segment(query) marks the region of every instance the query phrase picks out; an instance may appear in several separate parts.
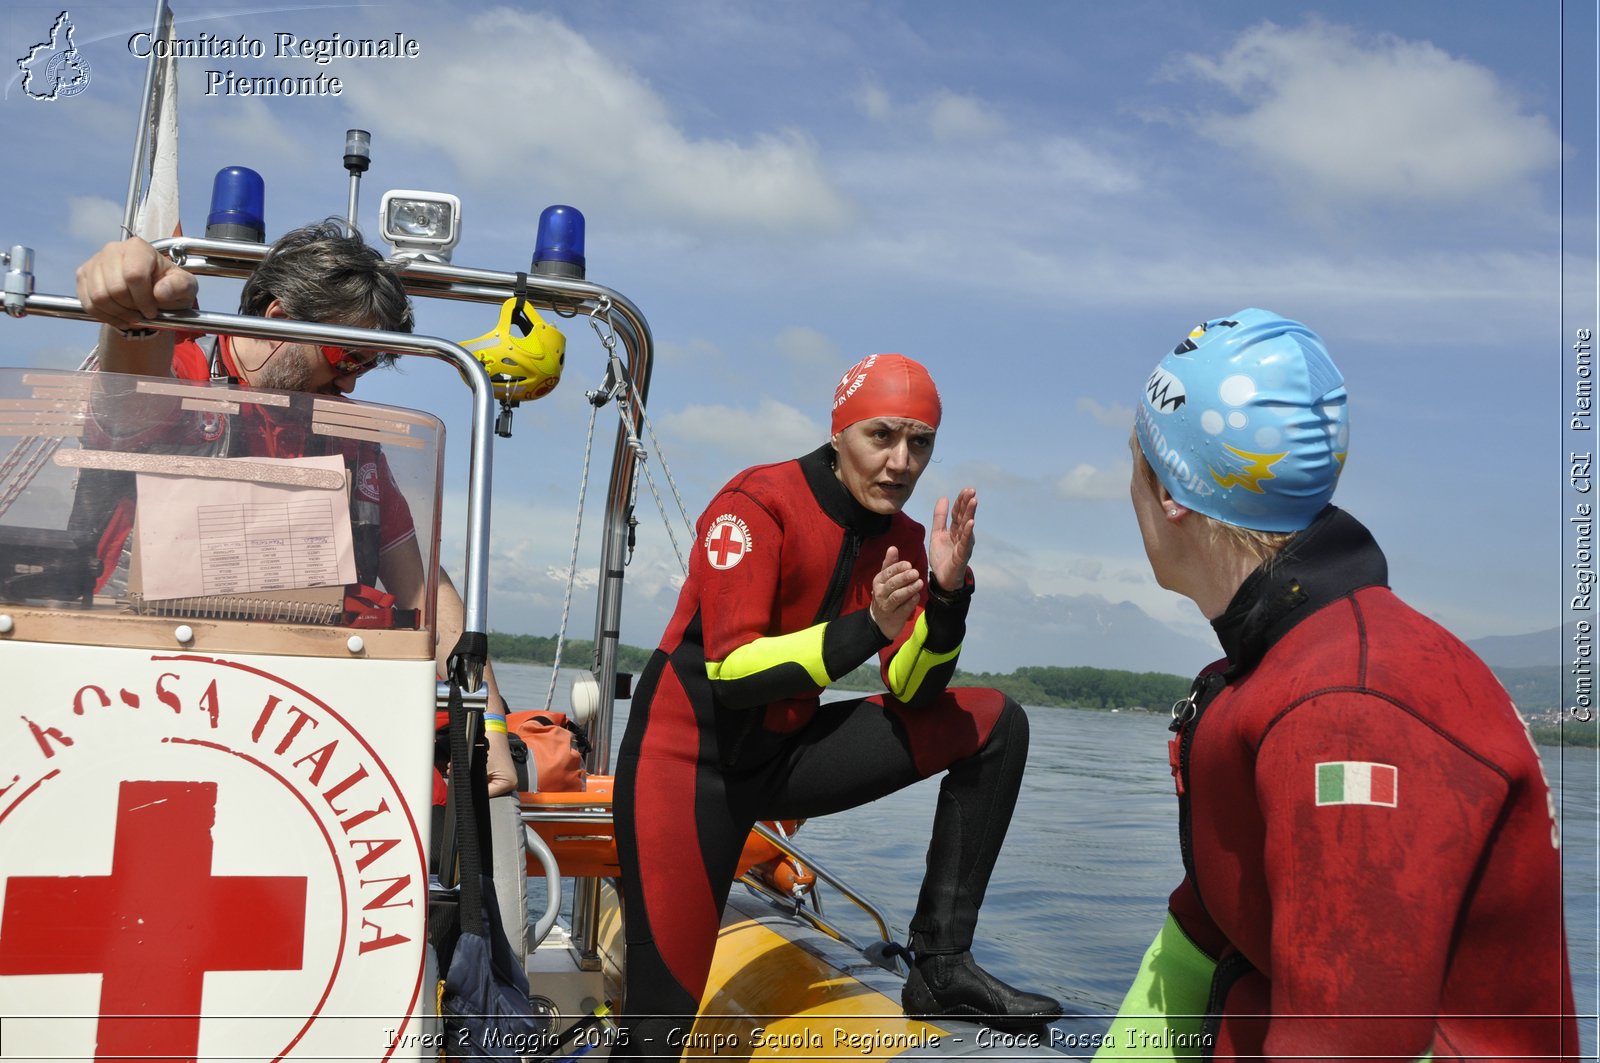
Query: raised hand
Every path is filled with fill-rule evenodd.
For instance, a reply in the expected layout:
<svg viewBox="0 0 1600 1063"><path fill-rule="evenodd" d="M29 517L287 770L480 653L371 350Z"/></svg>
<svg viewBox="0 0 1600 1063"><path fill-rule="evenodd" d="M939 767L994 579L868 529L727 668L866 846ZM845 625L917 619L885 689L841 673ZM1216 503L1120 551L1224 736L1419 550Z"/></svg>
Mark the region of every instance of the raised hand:
<svg viewBox="0 0 1600 1063"><path fill-rule="evenodd" d="M946 591L957 591L965 584L965 575L975 544L975 517L977 505L976 489L968 486L960 491L952 508L947 497L941 496L935 503L929 549L930 571L939 588Z"/></svg>

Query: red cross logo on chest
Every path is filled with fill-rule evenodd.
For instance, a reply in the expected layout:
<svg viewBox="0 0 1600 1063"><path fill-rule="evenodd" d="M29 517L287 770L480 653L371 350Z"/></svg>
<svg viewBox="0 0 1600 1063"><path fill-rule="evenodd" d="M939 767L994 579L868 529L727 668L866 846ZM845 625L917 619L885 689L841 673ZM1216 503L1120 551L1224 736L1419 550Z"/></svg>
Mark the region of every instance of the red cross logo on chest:
<svg viewBox="0 0 1600 1063"><path fill-rule="evenodd" d="M111 874L103 876L13 876L8 879L0 925L0 975L102 974L96 1058L193 1059L198 1053L203 982L207 971L299 970L303 963L307 890L305 877L217 876L211 872L217 789L213 782L125 781L120 786Z"/></svg>

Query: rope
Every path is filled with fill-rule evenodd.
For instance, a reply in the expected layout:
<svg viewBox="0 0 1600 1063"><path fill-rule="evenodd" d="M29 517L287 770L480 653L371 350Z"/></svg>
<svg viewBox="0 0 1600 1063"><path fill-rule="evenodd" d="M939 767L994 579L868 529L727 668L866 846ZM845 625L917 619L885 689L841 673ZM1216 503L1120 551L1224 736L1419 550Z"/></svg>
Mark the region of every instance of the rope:
<svg viewBox="0 0 1600 1063"><path fill-rule="evenodd" d="M682 573L687 574L688 566L681 546L646 458L646 451L632 423L630 411L637 409L640 421L649 426L642 404L629 397L636 394L619 360L613 353L614 370L620 382L619 387L623 394L618 397L618 410L630 449L635 455L637 469L642 472L661 516ZM637 496L639 477L635 477L629 506ZM681 512L683 503L679 497L678 502ZM656 453L661 454L658 442ZM671 485L676 494L676 484ZM652 442L656 442L652 432Z"/></svg>
<svg viewBox="0 0 1600 1063"><path fill-rule="evenodd" d="M591 412L586 438L573 541L569 561L569 572L558 633L551 676L544 708L547 713L552 709L569 618L575 584L584 508L590 471L594 431L599 407L594 401L595 392L590 392Z"/></svg>
<svg viewBox="0 0 1600 1063"><path fill-rule="evenodd" d="M590 317L590 324L607 352L610 378L614 383L611 394L617 399L619 414L629 449L634 453L638 469L642 471L663 521L682 572L687 576L688 566L674 528L646 459L647 451L639 437L630 413L635 410L661 463L666 478L687 531L692 535L693 525L647 414L645 406L616 351L617 337L609 297L602 297ZM637 498L639 478L635 476L630 497L630 513ZM603 331L600 323L603 316L605 324Z"/></svg>
<svg viewBox="0 0 1600 1063"><path fill-rule="evenodd" d="M545 712L552 710L575 585L584 509L591 466L595 426L599 408L615 399L627 447L634 457L636 471L642 471L653 496L683 573L687 575L688 565L674 528L649 467L647 451L634 426L635 411L662 463L662 468L687 530L692 534L693 524L688 515L679 489L667 465L658 439L616 348L618 342L609 297L602 296L590 316L590 324L607 352L607 376L601 387L585 393L592 407L584 448L584 456L568 575L550 682L545 700ZM637 498L640 477L633 478L629 501L630 522Z"/></svg>
<svg viewBox="0 0 1600 1063"><path fill-rule="evenodd" d="M641 401L638 405L639 416L654 450L657 455L686 531L692 536L694 526L684 504L682 495L666 461L665 454ZM671 520L662 501L653 479L649 474L648 466L645 466L646 479L650 486L659 511L671 539L682 570L687 576L688 566L678 545ZM632 389L631 380L624 380L631 393Z"/></svg>

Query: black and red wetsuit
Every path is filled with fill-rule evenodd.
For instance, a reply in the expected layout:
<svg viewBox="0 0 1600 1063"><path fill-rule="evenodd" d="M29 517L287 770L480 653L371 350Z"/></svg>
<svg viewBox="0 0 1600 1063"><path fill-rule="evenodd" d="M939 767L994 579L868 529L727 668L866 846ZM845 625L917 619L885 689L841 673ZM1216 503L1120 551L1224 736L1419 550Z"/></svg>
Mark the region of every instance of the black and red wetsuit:
<svg viewBox="0 0 1600 1063"><path fill-rule="evenodd" d="M1249 576L1215 626L1228 658L1203 673L1171 749L1186 877L1170 898L1170 915L1101 1050L1106 1057L1145 1056L1270 1059L1560 1059L1580 1052L1563 927L1559 839L1550 792L1526 728L1500 682L1470 650L1388 590L1385 558L1364 526L1331 505L1269 564Z"/></svg>
<svg viewBox="0 0 1600 1063"><path fill-rule="evenodd" d="M904 515L882 516L860 506L834 475L830 444L798 460L746 470L724 487L700 518L687 581L663 640L639 680L618 762L615 813L625 903L627 1052L667 1054L666 1033L696 1012L706 982L721 915L744 840L756 820L809 817L855 807L946 769L935 818L927 874L911 927L924 951L958 951L970 945L978 911L1014 806L1026 757L1027 723L1021 708L994 689L946 689L962 642L972 582L951 592L929 585L917 612L892 641L884 639L868 612L872 584L890 546L927 574L923 527ZM872 657L879 653L887 694L821 705L819 691Z"/></svg>

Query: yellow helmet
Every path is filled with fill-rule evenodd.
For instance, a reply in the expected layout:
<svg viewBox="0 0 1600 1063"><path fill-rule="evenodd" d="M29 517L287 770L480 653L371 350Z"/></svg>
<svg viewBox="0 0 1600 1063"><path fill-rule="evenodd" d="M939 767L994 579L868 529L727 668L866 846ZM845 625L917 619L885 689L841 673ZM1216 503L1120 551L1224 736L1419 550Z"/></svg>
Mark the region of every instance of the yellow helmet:
<svg viewBox="0 0 1600 1063"><path fill-rule="evenodd" d="M475 339L463 342L461 346L476 356L488 372L497 398L510 402L538 399L552 391L559 383L564 363L565 338L562 332L544 321L533 306L520 297L514 297L504 302L496 329Z"/></svg>

